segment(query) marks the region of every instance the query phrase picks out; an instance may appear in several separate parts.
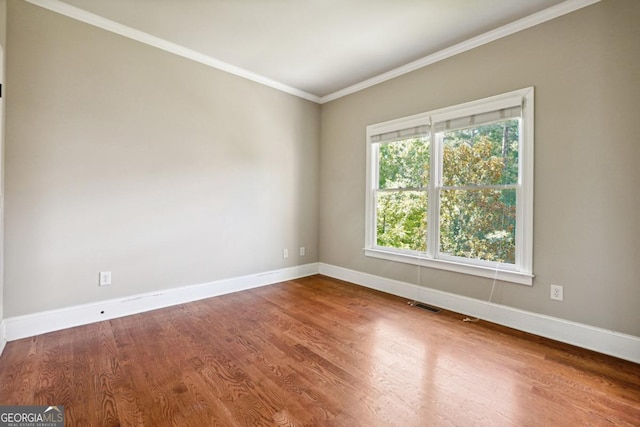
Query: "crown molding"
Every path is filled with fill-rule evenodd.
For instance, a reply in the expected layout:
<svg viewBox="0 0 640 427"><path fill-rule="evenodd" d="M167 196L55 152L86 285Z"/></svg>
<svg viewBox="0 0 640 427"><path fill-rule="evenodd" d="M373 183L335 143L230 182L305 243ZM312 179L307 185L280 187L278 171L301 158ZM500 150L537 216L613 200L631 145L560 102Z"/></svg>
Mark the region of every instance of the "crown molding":
<svg viewBox="0 0 640 427"><path fill-rule="evenodd" d="M494 41L575 11L601 1L602 0L569 0L498 28L447 48L397 68L363 81L320 98L320 105L360 91L435 63Z"/></svg>
<svg viewBox="0 0 640 427"><path fill-rule="evenodd" d="M147 33L116 22L86 11L58 0L25 0L27 2L79 21L111 32L166 51L203 64L284 92L319 104L320 98L317 96L260 75L174 43Z"/></svg>
<svg viewBox="0 0 640 427"><path fill-rule="evenodd" d="M284 92L316 103L323 104L360 91L451 57L548 21L591 5L602 0L569 0L465 41L361 82L321 97L260 75L174 43L105 18L68 4L58 0L24 0L30 3L82 22L120 35L206 65Z"/></svg>

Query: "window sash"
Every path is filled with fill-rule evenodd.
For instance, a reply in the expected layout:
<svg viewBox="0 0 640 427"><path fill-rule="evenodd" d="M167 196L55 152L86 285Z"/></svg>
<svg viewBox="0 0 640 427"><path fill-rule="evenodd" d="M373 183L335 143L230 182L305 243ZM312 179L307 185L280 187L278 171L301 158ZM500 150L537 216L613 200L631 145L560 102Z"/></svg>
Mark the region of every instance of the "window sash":
<svg viewBox="0 0 640 427"><path fill-rule="evenodd" d="M378 124L367 126L367 184L369 189L366 194L367 212L365 220L365 255L432 267L529 285L532 284L532 255L533 161L533 88L527 88L498 96ZM440 240L440 192L444 190L465 190L491 189L498 190L516 189L516 250L515 265L455 256L439 252ZM442 164L442 133L448 131L474 127L520 117L519 176L517 184L493 185L442 186L441 168ZM376 204L378 192L426 191L428 200L427 211L427 250L423 252L376 245ZM428 137L431 154L430 176L428 187L383 189L378 188L379 146L386 143L416 137Z"/></svg>

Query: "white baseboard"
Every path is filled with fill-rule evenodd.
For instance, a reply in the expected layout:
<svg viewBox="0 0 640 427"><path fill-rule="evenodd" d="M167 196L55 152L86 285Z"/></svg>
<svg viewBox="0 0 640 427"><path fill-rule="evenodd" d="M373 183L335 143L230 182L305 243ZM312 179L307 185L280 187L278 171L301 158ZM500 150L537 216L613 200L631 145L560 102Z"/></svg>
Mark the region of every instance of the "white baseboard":
<svg viewBox="0 0 640 427"><path fill-rule="evenodd" d="M561 319L449 293L323 263L314 263L289 268L166 290L32 314L8 318L0 321L0 356L5 346L6 342L63 329L134 314L272 284L307 276L319 273L356 284L481 319L634 362L640 364L640 337L633 336Z"/></svg>
<svg viewBox="0 0 640 427"><path fill-rule="evenodd" d="M6 335L5 321L4 320L0 320L0 357L2 354L4 349L7 342Z"/></svg>
<svg viewBox="0 0 640 427"><path fill-rule="evenodd" d="M509 307L428 288L331 265L319 263L319 273L328 276L431 305L519 330L634 362L640 364L640 337L620 333L579 323Z"/></svg>
<svg viewBox="0 0 640 427"><path fill-rule="evenodd" d="M21 316L6 318L0 326L0 333L5 335L7 341L11 341L68 328L135 314L166 307L272 284L316 274L318 273L318 263L312 263L304 265L200 284L170 289L121 298L80 305ZM0 335L0 346L3 346L1 339Z"/></svg>

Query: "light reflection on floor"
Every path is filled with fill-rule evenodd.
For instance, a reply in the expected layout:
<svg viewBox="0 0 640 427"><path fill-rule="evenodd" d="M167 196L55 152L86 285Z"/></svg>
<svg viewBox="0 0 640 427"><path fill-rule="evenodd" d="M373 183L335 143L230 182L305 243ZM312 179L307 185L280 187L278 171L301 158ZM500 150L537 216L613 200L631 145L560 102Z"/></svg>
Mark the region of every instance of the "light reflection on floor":
<svg viewBox="0 0 640 427"><path fill-rule="evenodd" d="M387 405L392 405L390 412L397 416L399 412L405 415L403 422L396 418L393 424L402 425L418 425L447 424L447 414L457 414L455 419L466 418L471 425L495 425L496 415L503 420L505 425L517 424L518 402L512 378L500 369L500 360L473 359L474 343L453 342L436 347L428 345L427 340L421 338L421 334L429 331L407 331L407 327L399 327L386 319L377 321L371 332L372 336L371 361L368 378L371 386L379 392L375 405L382 415Z"/></svg>

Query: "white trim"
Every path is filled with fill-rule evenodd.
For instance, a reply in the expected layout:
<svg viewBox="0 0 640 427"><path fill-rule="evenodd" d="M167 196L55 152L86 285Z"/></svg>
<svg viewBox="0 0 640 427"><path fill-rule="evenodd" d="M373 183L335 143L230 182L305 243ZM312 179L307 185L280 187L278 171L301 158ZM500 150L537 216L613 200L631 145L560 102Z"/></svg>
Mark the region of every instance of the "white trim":
<svg viewBox="0 0 640 427"><path fill-rule="evenodd" d="M6 324L4 319L0 321L0 357L2 354L4 349L7 342L6 335Z"/></svg>
<svg viewBox="0 0 640 427"><path fill-rule="evenodd" d="M564 2L480 35L397 68L332 93L321 97L318 103L323 104L368 88L454 56L516 33L596 3L602 0L568 0Z"/></svg>
<svg viewBox="0 0 640 427"><path fill-rule="evenodd" d="M9 318L0 321L0 356L6 342L72 327L134 314L281 282L320 273L325 275L377 290L446 309L573 345L634 362L640 364L640 338L608 330L466 297L323 263L313 263L300 266L240 277L100 302L75 306L62 309Z"/></svg>
<svg viewBox="0 0 640 427"><path fill-rule="evenodd" d="M533 272L533 235L534 221L533 217L534 207L534 161L535 157L534 150L535 141L534 128L534 108L533 108L535 96L533 86L530 91L523 95L522 108L521 133L520 141L525 143L520 148L519 158L520 164L520 191L518 195L521 199L517 200L516 213L517 218L516 222L523 225L521 231L516 230L517 264L521 266L524 271ZM526 205L527 209L523 209Z"/></svg>
<svg viewBox="0 0 640 427"><path fill-rule="evenodd" d="M3 319L6 326L6 340L11 341L73 327L144 312L254 288L312 275L318 274L318 263L303 265L255 274L165 290L98 302Z"/></svg>
<svg viewBox="0 0 640 427"><path fill-rule="evenodd" d="M499 269L466 263L461 263L438 258L426 258L423 256L392 252L380 249L371 248L369 249L364 249L365 256L388 260L438 269L476 276L494 279L501 281L519 284L523 285L532 286L534 276L531 274L503 269Z"/></svg>
<svg viewBox="0 0 640 427"><path fill-rule="evenodd" d="M146 44L206 65L238 76L316 103L323 104L365 89L424 67L526 29L594 4L602 0L569 0L480 35L397 68L324 96L320 97L249 71L152 35L118 23L63 2L59 0L24 0L30 3L71 18Z"/></svg>
<svg viewBox="0 0 640 427"><path fill-rule="evenodd" d="M475 299L369 274L332 265L319 263L319 273L324 275L413 300L506 326L519 330L616 357L640 364L640 337L634 336L523 310Z"/></svg>
<svg viewBox="0 0 640 427"><path fill-rule="evenodd" d="M203 64L287 93L316 103L320 103L320 97L260 75L174 43L105 18L68 4L58 0L25 0L28 2L46 9L85 23L169 52Z"/></svg>
<svg viewBox="0 0 640 427"><path fill-rule="evenodd" d="M435 110L366 126L366 146L365 243L364 254L368 256L485 277L531 286L533 277L532 253L533 229L533 171L534 87L530 87ZM499 264L449 255L439 252L440 232L440 196L442 187L442 141L441 132L434 132L433 127L439 122L507 108L521 105L521 124L519 156L519 183L511 187L516 190L516 233L515 237L516 257L514 264ZM427 216L429 225L426 252L421 252L378 246L376 241L377 201L379 186L379 147L383 142L372 142L373 135L400 131L419 126L429 127L431 160L429 184L427 190L429 203ZM511 186L499 186L500 190ZM474 186L471 188L480 188L488 186ZM396 189L391 191L401 191L407 189Z"/></svg>

